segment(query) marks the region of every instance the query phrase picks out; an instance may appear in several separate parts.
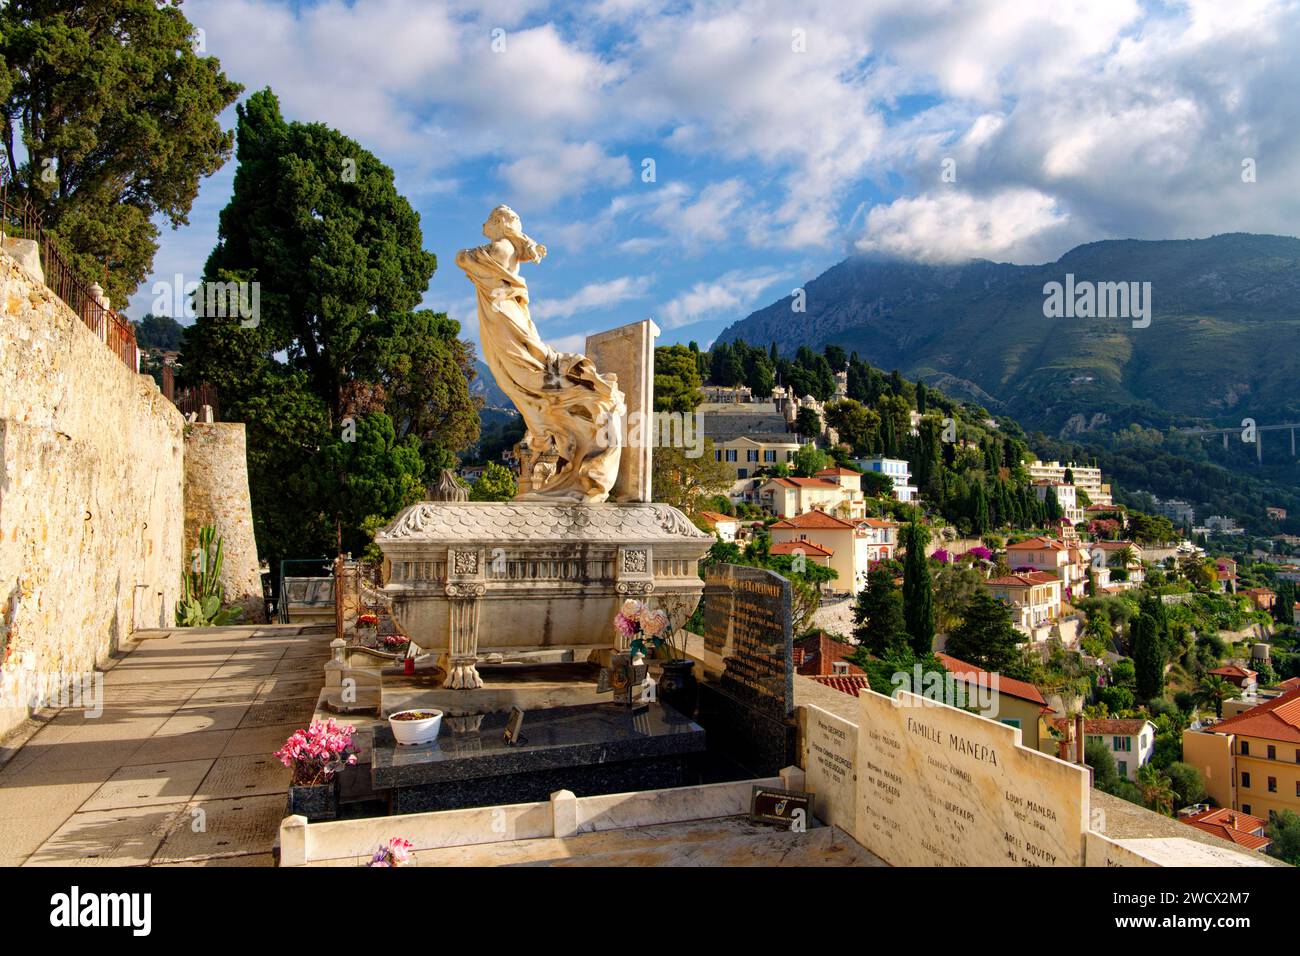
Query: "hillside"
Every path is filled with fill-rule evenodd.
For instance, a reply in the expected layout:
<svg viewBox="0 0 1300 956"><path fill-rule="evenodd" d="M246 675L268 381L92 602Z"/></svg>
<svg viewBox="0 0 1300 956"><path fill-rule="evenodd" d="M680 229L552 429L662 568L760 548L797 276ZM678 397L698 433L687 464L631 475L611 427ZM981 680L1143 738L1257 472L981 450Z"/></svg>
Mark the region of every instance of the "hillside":
<svg viewBox="0 0 1300 956"><path fill-rule="evenodd" d="M1018 419L1025 427L1068 438L1137 424L1159 428L1209 421L1231 423L1249 415L1263 424L1300 418L1300 352L1292 344L1300 324L1300 238L1230 233L1202 240L1106 241L1079 246L1054 263L1026 267L978 260L955 266L939 266L865 257L850 257L807 284L807 314L792 316L787 296L725 329L718 342L776 343L782 352L836 343L879 368L893 369ZM1151 282L1152 311L1149 328L1133 328L1129 319L1044 317L1044 284L1064 281L1068 272L1079 282Z"/></svg>

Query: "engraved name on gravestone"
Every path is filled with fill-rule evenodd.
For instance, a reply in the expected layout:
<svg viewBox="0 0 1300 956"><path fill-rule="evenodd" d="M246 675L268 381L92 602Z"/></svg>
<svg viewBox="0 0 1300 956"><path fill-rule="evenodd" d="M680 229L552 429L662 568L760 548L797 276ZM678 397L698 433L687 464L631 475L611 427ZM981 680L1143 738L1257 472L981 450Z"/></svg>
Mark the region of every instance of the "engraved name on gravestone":
<svg viewBox="0 0 1300 956"><path fill-rule="evenodd" d="M722 659L722 672L717 677L717 685L742 703L773 719L784 720L793 713L793 659L790 582L773 571L721 563L706 571L704 594L704 637L706 650Z"/></svg>
<svg viewBox="0 0 1300 956"><path fill-rule="evenodd" d="M1083 769L1019 745L1019 732L1015 728L901 691L892 698L863 689L859 698L861 709L858 738L858 803L855 839L894 866L1081 866L1089 808L1088 775Z"/></svg>
<svg viewBox="0 0 1300 956"><path fill-rule="evenodd" d="M858 727L853 723L813 705L803 707L804 747L807 788L815 794L814 807L816 817L825 823L836 826L853 836L856 828L856 810L855 797L857 782L855 762L858 746Z"/></svg>

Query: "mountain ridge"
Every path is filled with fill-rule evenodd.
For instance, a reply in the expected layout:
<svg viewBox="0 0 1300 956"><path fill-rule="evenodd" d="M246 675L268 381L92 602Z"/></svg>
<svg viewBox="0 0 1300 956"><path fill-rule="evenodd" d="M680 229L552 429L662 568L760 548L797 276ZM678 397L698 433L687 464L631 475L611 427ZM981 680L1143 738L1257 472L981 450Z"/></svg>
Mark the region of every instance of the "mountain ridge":
<svg viewBox="0 0 1300 956"><path fill-rule="evenodd" d="M804 285L807 311L791 322L793 296L785 296L723 330L717 342L776 343L784 355L804 344L816 349L835 343L878 367L889 368L1020 419L1025 425L1064 437L1133 424L1161 427L1253 417L1260 421L1296 415L1300 407L1300 350L1278 347L1300 331L1300 238L1227 232L1204 239L1100 240L1075 247L1050 264L1020 265L977 259L958 264L933 265L874 255L849 256ZM1130 318L1049 318L1044 315L1044 284L1063 281L1067 273L1082 282L1151 282L1151 325L1133 329Z"/></svg>

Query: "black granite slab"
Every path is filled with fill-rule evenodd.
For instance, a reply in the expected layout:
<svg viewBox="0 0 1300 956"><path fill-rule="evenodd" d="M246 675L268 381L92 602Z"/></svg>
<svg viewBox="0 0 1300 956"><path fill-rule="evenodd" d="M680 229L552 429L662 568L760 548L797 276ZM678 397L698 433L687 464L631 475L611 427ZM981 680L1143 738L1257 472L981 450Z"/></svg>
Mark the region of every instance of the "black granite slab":
<svg viewBox="0 0 1300 956"><path fill-rule="evenodd" d="M687 785L692 757L707 749L704 729L661 702L631 711L608 702L527 712L521 744L507 745L503 738L507 714L489 714L479 718L444 719L439 738L429 745L398 746L387 726L376 726L371 774L375 791L389 791L392 812L398 813L543 800L556 790L567 789L582 795Z"/></svg>
<svg viewBox="0 0 1300 956"><path fill-rule="evenodd" d="M715 658L705 661L705 681L701 684L697 720L707 730L709 755L714 766L737 765L753 776L769 776L796 763L797 725L794 716L793 675L792 594L790 581L770 570L720 563L707 570L704 593L704 646Z"/></svg>

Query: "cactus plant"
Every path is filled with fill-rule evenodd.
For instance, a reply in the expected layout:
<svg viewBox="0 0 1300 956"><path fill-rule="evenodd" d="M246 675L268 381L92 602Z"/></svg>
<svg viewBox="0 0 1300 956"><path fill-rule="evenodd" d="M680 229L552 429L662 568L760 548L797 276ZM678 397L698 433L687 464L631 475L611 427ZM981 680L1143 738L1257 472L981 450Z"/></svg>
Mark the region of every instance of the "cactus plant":
<svg viewBox="0 0 1300 956"><path fill-rule="evenodd" d="M223 543L214 526L204 526L199 530L198 541L190 568L182 572L182 592L175 610L176 624L183 627L208 626L222 626L238 622L243 610L236 607L224 607L224 588L220 581L223 558Z"/></svg>

